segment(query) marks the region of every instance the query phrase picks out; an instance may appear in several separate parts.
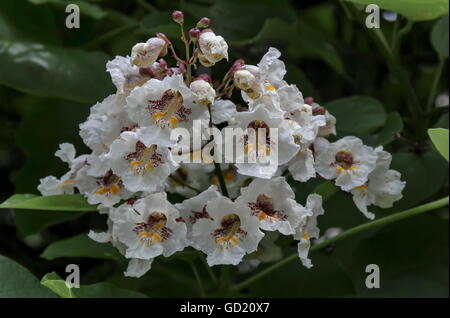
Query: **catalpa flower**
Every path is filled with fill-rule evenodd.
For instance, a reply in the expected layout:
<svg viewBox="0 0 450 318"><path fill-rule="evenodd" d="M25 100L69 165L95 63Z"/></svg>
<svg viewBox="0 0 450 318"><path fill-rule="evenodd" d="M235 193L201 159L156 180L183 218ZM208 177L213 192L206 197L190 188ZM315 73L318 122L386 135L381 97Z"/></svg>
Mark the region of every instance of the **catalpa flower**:
<svg viewBox="0 0 450 318"><path fill-rule="evenodd" d="M192 82L189 87L193 93L197 95L196 103L200 106L206 106L211 104L214 102L216 94L215 90L212 87L208 82L202 79L199 79Z"/></svg>
<svg viewBox="0 0 450 318"><path fill-rule="evenodd" d="M241 128L245 133L238 142L238 146L243 145L244 149L236 154L236 158L227 158L228 160L239 163L235 164L240 174L262 178L270 178L276 173L278 165L285 164L295 155L299 148L295 143L291 131L282 117L270 112L265 109L263 105L258 105L253 111L241 112L237 113L230 125L233 128ZM257 158L261 157L268 159L271 152L278 153L277 162L275 163L269 161L270 165L258 162ZM278 129L278 140L271 140L270 130L274 128ZM234 138L225 134L225 144L229 143L233 144L233 140L228 138ZM249 139L249 129L254 131L256 135ZM265 137L258 134L265 132Z"/></svg>
<svg viewBox="0 0 450 318"><path fill-rule="evenodd" d="M62 161L67 163L70 170L59 179L53 176L48 176L44 178L40 179L40 184L38 185L38 189L42 195L46 196L50 195L67 194L73 194L75 188L79 188L84 189L88 184L93 182L93 179L87 176L87 170L89 169L91 156L87 155L82 155L75 158L75 149L73 145L69 143L60 144L60 148L55 152L55 156L59 157Z"/></svg>
<svg viewBox="0 0 450 318"><path fill-rule="evenodd" d="M250 111L257 105L262 104L266 106L270 111L282 114L296 109L304 104L303 96L296 86L287 84L283 79L286 72L285 64L279 58L282 54L276 49L271 47L256 66L250 65L245 65L234 73L234 78L236 86L242 89L242 95L244 99L249 105Z"/></svg>
<svg viewBox="0 0 450 318"><path fill-rule="evenodd" d="M184 222L177 221L179 214L178 210L171 204L167 200L165 192L158 193L150 194L148 196L137 200L131 204L124 203L109 214L114 223L113 234L119 242L125 245L125 257L146 260L151 260L160 255L167 257L178 251L182 250L187 246L186 235L186 226Z"/></svg>
<svg viewBox="0 0 450 318"><path fill-rule="evenodd" d="M210 266L224 264L229 264L236 265L240 263L245 254L251 253L256 250L259 242L264 235L259 229L259 223L258 218L250 214L248 207L238 203L233 202L229 199L224 197L219 197L206 202L206 207L205 211L211 217L198 219L192 227L192 243L195 248L202 251L207 254L207 261Z"/></svg>
<svg viewBox="0 0 450 318"><path fill-rule="evenodd" d="M108 169L104 174L98 175L99 171L90 168L89 175L96 175L93 182L79 190L80 192L86 196L88 203L93 204L102 204L105 206L111 207L123 199L127 199L131 194L124 186L122 181L119 176L115 175L112 170L107 168L101 168L100 172L101 171Z"/></svg>
<svg viewBox="0 0 450 318"><path fill-rule="evenodd" d="M353 196L353 200L360 211L369 219L373 219L375 215L367 210L367 206L374 205L384 208L392 207L394 202L400 200L402 197L402 192L406 183L400 180L401 174L397 171L390 169L389 168L392 158L393 157L380 146L374 150L377 154L377 160L375 169L369 174L368 182L351 190Z"/></svg>
<svg viewBox="0 0 450 318"><path fill-rule="evenodd" d="M211 185L208 189L193 197L189 199L185 200L181 203L174 205L180 212L180 216L185 223L187 227L188 231L188 238L190 239L192 227L198 220L204 218L208 219L212 219L206 209L207 202L214 198L218 198L222 196L220 192L217 191L217 186Z"/></svg>
<svg viewBox="0 0 450 318"><path fill-rule="evenodd" d="M315 238L315 240L319 238L320 231L317 225L317 217L324 214L324 211L322 207L322 197L316 194L312 194L307 197L306 209L309 213L304 214L303 219L294 236L294 239L299 240L298 247L298 251L299 257L305 267L309 268L313 267L311 261L308 257L309 250L311 245L311 239Z"/></svg>
<svg viewBox="0 0 450 318"><path fill-rule="evenodd" d="M80 124L80 135L84 142L95 154L99 155L105 152L108 152L110 144L119 136L121 132L133 130L138 126L130 120L127 114L124 110L124 103L120 97L116 95L111 95L105 99L92 107L88 118L84 123Z"/></svg>
<svg viewBox="0 0 450 318"><path fill-rule="evenodd" d="M172 160L171 153L168 147L170 144L162 138L158 138L158 132L155 126L156 133L153 134L149 133L146 139L140 139L138 133L132 132L124 132L111 145L110 150L105 159L109 164L115 174L119 176L125 187L131 192L144 191L155 191L158 187L162 187L163 183L168 176L177 169L177 164Z"/></svg>
<svg viewBox="0 0 450 318"><path fill-rule="evenodd" d="M371 147L365 146L359 138L353 137L345 137L335 142L330 144L327 149L316 156L316 171L323 177L330 180L335 179L335 183L345 191L349 191L356 187L360 186L366 183L368 179L368 175L372 172L375 167L377 156L375 152Z"/></svg>
<svg viewBox="0 0 450 318"><path fill-rule="evenodd" d="M151 78L147 73L141 72L139 67L132 64L129 56L125 57L121 56L116 56L113 60L109 61L106 65L107 71L110 73L113 84L115 85L119 94L123 94L128 95L131 90L138 86L141 86Z"/></svg>
<svg viewBox="0 0 450 318"><path fill-rule="evenodd" d="M127 98L125 108L131 120L135 122L141 127L157 126L161 128L167 128L172 129L181 126L185 127L189 129L194 119L207 116L207 108L195 106L196 96L185 84L182 75L166 76L163 80L152 79L142 86L135 88Z"/></svg>
<svg viewBox="0 0 450 318"><path fill-rule="evenodd" d="M251 182L249 186L241 189L241 195L236 200L236 202L249 207L251 214L257 216L260 221L260 228L267 231L278 231L285 235L289 235L294 234L306 212L305 208L296 202L294 193L283 177L275 177L270 180L260 179L256 179Z"/></svg>

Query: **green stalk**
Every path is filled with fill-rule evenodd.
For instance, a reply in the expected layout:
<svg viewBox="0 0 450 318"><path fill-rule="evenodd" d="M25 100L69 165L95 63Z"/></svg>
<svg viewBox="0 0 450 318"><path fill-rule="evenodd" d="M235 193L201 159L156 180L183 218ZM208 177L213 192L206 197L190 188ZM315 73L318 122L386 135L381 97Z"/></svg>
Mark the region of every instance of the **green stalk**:
<svg viewBox="0 0 450 318"><path fill-rule="evenodd" d="M359 225L339 234L336 236L315 245L310 249L310 253L320 250L331 244L341 240L355 235L362 232L384 225L388 224L426 212L446 206L449 204L449 198L448 196L441 199L428 203L382 218ZM275 264L265 269L244 281L235 285L230 289L233 291L238 291L249 286L258 280L298 258L298 254L294 253Z"/></svg>
<svg viewBox="0 0 450 318"><path fill-rule="evenodd" d="M430 91L430 94L427 103L426 107L426 111L429 112L432 110L433 104L434 99L435 99L438 86L442 73L444 65L445 65L445 59L441 57L439 57L439 63L436 70L435 74Z"/></svg>

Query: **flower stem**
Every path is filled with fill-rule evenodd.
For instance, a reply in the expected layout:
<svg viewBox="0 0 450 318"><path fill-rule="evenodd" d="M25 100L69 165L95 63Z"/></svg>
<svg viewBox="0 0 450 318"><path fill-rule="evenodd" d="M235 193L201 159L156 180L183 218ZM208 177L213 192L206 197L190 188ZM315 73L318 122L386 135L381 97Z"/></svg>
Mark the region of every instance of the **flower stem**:
<svg viewBox="0 0 450 318"><path fill-rule="evenodd" d="M443 69L445 63L445 59L441 57L439 57L439 63L435 72L435 74L430 91L430 94L427 103L426 107L426 111L428 112L432 110L433 102L436 96L436 93Z"/></svg>
<svg viewBox="0 0 450 318"><path fill-rule="evenodd" d="M449 204L449 198L448 196L441 199L428 203L382 218L362 224L345 231L338 235L315 245L309 250L312 252L320 250L331 244L359 233L380 226L388 224L426 212L446 206ZM235 285L230 289L233 291L238 291L249 286L258 280L298 258L298 254L294 253L275 264L265 269L244 281Z"/></svg>
<svg viewBox="0 0 450 318"><path fill-rule="evenodd" d="M222 170L219 163L215 162L214 161L215 171L215 172L218 178L221 191L224 196L229 197L229 195L225 181Z"/></svg>

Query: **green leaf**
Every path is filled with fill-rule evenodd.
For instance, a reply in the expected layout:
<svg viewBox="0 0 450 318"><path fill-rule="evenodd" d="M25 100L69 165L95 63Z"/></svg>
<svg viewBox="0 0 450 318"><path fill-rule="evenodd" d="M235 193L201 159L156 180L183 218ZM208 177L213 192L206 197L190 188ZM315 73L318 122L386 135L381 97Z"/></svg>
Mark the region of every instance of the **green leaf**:
<svg viewBox="0 0 450 318"><path fill-rule="evenodd" d="M46 274L41 280L41 285L42 285L48 288L60 297L63 298L75 298L75 296L72 291L72 289L68 287L65 281L61 279L57 273L53 272Z"/></svg>
<svg viewBox="0 0 450 318"><path fill-rule="evenodd" d="M383 128L376 136L374 144L376 146L380 145L384 146L395 140L395 135L403 130L403 121L399 113L393 112L388 114L386 121Z"/></svg>
<svg viewBox="0 0 450 318"><path fill-rule="evenodd" d="M62 257L82 257L104 259L120 259L122 256L110 243L99 243L91 239L85 234L80 234L70 238L55 242L48 246L40 256L46 259L51 260Z"/></svg>
<svg viewBox="0 0 450 318"><path fill-rule="evenodd" d="M47 287L61 297L66 298L147 298L148 296L138 292L117 287L109 283L98 283L90 285L81 285L80 288L68 288L64 280L61 279L57 273L53 272L45 275L41 280L41 284Z"/></svg>
<svg viewBox="0 0 450 318"><path fill-rule="evenodd" d="M55 296L45 288L44 288L39 284L39 280L25 268L21 265L4 256L0 255L0 298L50 298Z"/></svg>
<svg viewBox="0 0 450 318"><path fill-rule="evenodd" d="M348 251L347 258L342 258L345 268L350 272L359 297L383 297L387 298L408 297L414 298L419 297L448 297L448 250L449 246L448 235L448 222L428 213L383 227L368 238L361 241L352 250ZM377 264L381 272L380 288L369 289L364 285L368 274L364 271L368 264Z"/></svg>
<svg viewBox="0 0 450 318"><path fill-rule="evenodd" d="M44 43L49 43L56 44L60 42L60 36L58 32L58 26L53 14L49 8L43 7L38 7L30 3L26 0L17 0L13 1L0 1L0 39L17 40L32 40Z"/></svg>
<svg viewBox="0 0 450 318"><path fill-rule="evenodd" d="M447 15L438 20L434 25L431 34L431 42L434 48L441 58L449 58L449 16Z"/></svg>
<svg viewBox="0 0 450 318"><path fill-rule="evenodd" d="M64 8L70 4L74 4L78 6L80 10L80 13L91 17L95 19L100 19L106 16L107 13L100 6L93 4L86 2L88 1L74 0L27 0L33 4L40 5L50 3L57 5L62 8Z"/></svg>
<svg viewBox="0 0 450 318"><path fill-rule="evenodd" d="M313 192L322 196L323 202L325 202L329 199L340 190L339 189L332 181L325 181L316 187Z"/></svg>
<svg viewBox="0 0 450 318"><path fill-rule="evenodd" d="M431 197L439 191L448 178L448 163L438 152L433 150L419 155L414 153L405 152L393 154L392 169L398 170L401 174L401 179L407 183L403 192L403 199L395 203L394 208L400 210L412 207Z"/></svg>
<svg viewBox="0 0 450 318"><path fill-rule="evenodd" d="M437 128L433 128L428 130L428 133L435 147L444 158L448 161L449 161L449 130L447 129Z"/></svg>
<svg viewBox="0 0 450 318"><path fill-rule="evenodd" d="M433 20L438 17L448 13L449 8L449 4L448 0L346 0L354 3L366 5L372 4L376 4L381 8L387 10L396 12L401 14L405 16L409 19L415 21Z"/></svg>
<svg viewBox="0 0 450 318"><path fill-rule="evenodd" d="M266 20L273 18L277 18L288 23L293 23L296 19L295 12L288 1L270 0L217 0L210 8L209 16L214 24L214 31L221 35L232 45L235 43L241 45L258 37L258 35L264 27Z"/></svg>
<svg viewBox="0 0 450 318"><path fill-rule="evenodd" d="M382 127L386 120L386 114L384 106L378 100L368 96L353 96L336 100L325 105L329 112L336 117L338 123L337 127L338 135L340 131L346 134L361 134L370 133Z"/></svg>
<svg viewBox="0 0 450 318"><path fill-rule="evenodd" d="M58 97L69 100L87 103L91 103L101 100L114 91L109 77L105 70L105 66L108 59L107 55L101 52L89 52L77 49L65 48L37 43L4 40L0 40L0 65L2 65L2 75L0 79L0 84L8 86L29 94L40 96Z"/></svg>
<svg viewBox="0 0 450 318"><path fill-rule="evenodd" d="M87 203L86 199L80 194L64 195L39 196L27 194L16 194L11 197L0 204L0 208L21 209L60 211L95 211L96 207Z"/></svg>

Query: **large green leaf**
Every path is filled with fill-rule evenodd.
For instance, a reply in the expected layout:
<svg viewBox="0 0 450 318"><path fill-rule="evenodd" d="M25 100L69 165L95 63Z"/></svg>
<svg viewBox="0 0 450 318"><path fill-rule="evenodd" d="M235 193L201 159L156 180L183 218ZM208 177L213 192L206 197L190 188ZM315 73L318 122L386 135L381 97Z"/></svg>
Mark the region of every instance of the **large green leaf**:
<svg viewBox="0 0 450 318"><path fill-rule="evenodd" d="M400 210L412 207L427 199L439 191L448 178L448 164L442 156L434 150L429 152L420 154L406 152L393 154L392 169L398 170L402 175L402 179L407 183L403 192L403 199L395 203L395 209Z"/></svg>
<svg viewBox="0 0 450 318"><path fill-rule="evenodd" d="M55 44L59 42L60 38L56 21L51 11L47 8L42 6L38 7L33 5L26 0L15 0L13 1L0 1L0 39L17 40L32 40L47 43L51 43Z"/></svg>
<svg viewBox="0 0 450 318"><path fill-rule="evenodd" d="M431 34L431 41L436 52L443 58L449 58L449 16L447 15L438 20L434 25Z"/></svg>
<svg viewBox="0 0 450 318"><path fill-rule="evenodd" d="M444 158L448 161L449 159L449 130L447 129L437 128L433 128L428 130L428 133L433 143L436 148Z"/></svg>
<svg viewBox="0 0 450 318"><path fill-rule="evenodd" d="M340 130L346 134L361 134L370 133L383 126L386 120L386 113L383 104L376 99L368 96L351 96L353 97L342 98L326 104L325 106L331 114L335 116L337 120L337 128L339 134Z"/></svg>
<svg viewBox="0 0 450 318"><path fill-rule="evenodd" d="M12 260L0 255L0 298L49 298L55 296L45 288L39 284L39 280L25 268Z"/></svg>
<svg viewBox="0 0 450 318"><path fill-rule="evenodd" d="M30 2L37 5L45 4L50 3L57 5L62 8L64 8L70 4L74 4L79 7L80 13L91 17L96 19L100 19L106 16L107 13L100 6L90 3L86 1L78 0L27 0Z"/></svg>
<svg viewBox="0 0 450 318"><path fill-rule="evenodd" d="M399 113L393 112L389 114L388 113L386 121L382 130L375 136L375 140L374 145L375 146L383 145L384 146L395 140L396 134L401 132L403 128L403 121Z"/></svg>
<svg viewBox="0 0 450 318"><path fill-rule="evenodd" d="M121 257L120 253L111 244L99 243L91 239L85 234L80 234L70 238L55 242L48 246L40 256L48 260L52 260L56 258L65 257L83 257L103 259L120 259Z"/></svg>
<svg viewBox="0 0 450 318"><path fill-rule="evenodd" d="M41 285L42 285L48 288L61 298L75 298L75 296L71 288L69 288L65 281L61 279L57 273L53 272L46 274L41 280Z"/></svg>
<svg viewBox="0 0 450 318"><path fill-rule="evenodd" d="M58 97L69 100L88 103L93 103L104 98L113 91L111 81L105 70L105 65L108 59L106 54L99 52L89 52L77 49L63 48L45 44L7 40L0 40L0 61L1 69L0 84L8 86L29 94L44 96Z"/></svg>
<svg viewBox="0 0 450 318"><path fill-rule="evenodd" d="M90 285L81 285L80 288L68 288L64 280L61 279L57 273L53 272L45 275L41 280L41 284L47 287L59 296L63 298L146 298L147 296L138 292L117 287L109 283L98 283Z"/></svg>
<svg viewBox="0 0 450 318"><path fill-rule="evenodd" d="M65 195L39 196L28 194L16 194L11 197L0 204L0 208L41 210L60 211L95 211L96 207L87 203L86 199L81 194Z"/></svg>
<svg viewBox="0 0 450 318"><path fill-rule="evenodd" d="M359 297L448 297L448 247L448 220L443 220L432 215L426 214L383 227L368 238L360 241L355 247L349 251L351 257L340 258L350 273ZM364 271L368 264L375 264L379 266L380 272L380 289L366 289L365 280L368 274Z"/></svg>
<svg viewBox="0 0 450 318"><path fill-rule="evenodd" d="M359 4L367 5L372 4L376 4L381 8L387 10L397 12L407 17L408 19L416 21L431 20L448 13L449 8L449 4L448 0L345 0L347 1Z"/></svg>

